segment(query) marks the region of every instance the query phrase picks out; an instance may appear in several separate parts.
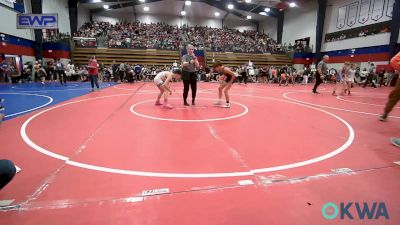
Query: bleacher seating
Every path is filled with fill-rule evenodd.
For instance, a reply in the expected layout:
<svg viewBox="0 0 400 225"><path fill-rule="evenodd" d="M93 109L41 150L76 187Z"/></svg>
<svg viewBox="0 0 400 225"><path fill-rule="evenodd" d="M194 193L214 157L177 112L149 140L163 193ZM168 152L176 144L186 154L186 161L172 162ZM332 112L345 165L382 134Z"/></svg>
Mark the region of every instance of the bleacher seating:
<svg viewBox="0 0 400 225"><path fill-rule="evenodd" d="M114 60L118 63L124 62L128 62L131 64L157 65L161 66L170 65L176 61L179 65L180 56L178 51L147 49L124 49L102 48L76 48L73 52L73 57L74 63L78 65L82 64L86 64L91 56L95 55L98 61L102 63L106 66L112 64ZM207 65L210 66L213 64L213 59L216 61L220 61L229 66L238 66L246 64L250 61L256 66L269 65L290 65L293 63L288 56L284 54L262 54L240 53L214 52L206 52Z"/></svg>
<svg viewBox="0 0 400 225"><path fill-rule="evenodd" d="M256 66L271 65L291 65L292 63L291 59L287 55L283 54L264 54L242 53L237 53L217 52L207 52L206 57L207 55L207 64L212 66L213 60L220 61L225 64L231 66L240 66L246 64L250 61Z"/></svg>
<svg viewBox="0 0 400 225"><path fill-rule="evenodd" d="M180 58L178 51L159 50L151 49L124 49L102 48L76 48L73 52L73 57L74 63L78 65L82 64L86 64L91 56L95 55L98 61L102 63L106 66L112 64L114 60L118 63L124 62L129 62L129 64L135 64L137 63L147 65L170 65L175 61L179 62Z"/></svg>

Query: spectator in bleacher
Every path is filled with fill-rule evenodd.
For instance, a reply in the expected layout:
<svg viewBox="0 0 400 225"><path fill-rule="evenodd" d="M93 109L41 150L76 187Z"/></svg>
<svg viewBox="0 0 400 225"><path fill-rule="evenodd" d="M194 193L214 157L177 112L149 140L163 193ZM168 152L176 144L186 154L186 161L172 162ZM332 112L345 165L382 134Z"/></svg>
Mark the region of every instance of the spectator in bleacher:
<svg viewBox="0 0 400 225"><path fill-rule="evenodd" d="M208 50L215 51L249 52L256 53L277 53L281 52L282 47L265 34L253 30L241 32L233 29L229 29L225 27L221 29L198 26L192 27L185 25L181 27L173 26L163 23L156 23L146 24L138 22L113 25L107 22L101 22L93 21L85 24L74 36L95 38L107 42L108 47L129 48L153 48L171 50L177 50L182 43L181 37L187 42L193 43L195 47L203 47Z"/></svg>
<svg viewBox="0 0 400 225"><path fill-rule="evenodd" d="M183 97L184 103L185 106L189 106L187 99L189 90L189 86L191 87L192 95L192 105L195 105L195 101L197 89L197 76L196 72L199 67L199 63L197 57L196 57L194 52L195 50L193 45L188 45L187 48L187 54L185 54L182 58L182 63L183 69L182 74L182 78L184 85Z"/></svg>

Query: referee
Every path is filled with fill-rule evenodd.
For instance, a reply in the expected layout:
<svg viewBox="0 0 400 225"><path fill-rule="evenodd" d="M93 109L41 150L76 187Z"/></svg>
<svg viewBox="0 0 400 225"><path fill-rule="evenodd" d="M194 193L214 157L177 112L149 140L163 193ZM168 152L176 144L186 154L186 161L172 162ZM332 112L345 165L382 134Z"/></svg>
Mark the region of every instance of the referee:
<svg viewBox="0 0 400 225"><path fill-rule="evenodd" d="M189 86L191 87L192 95L192 105L195 105L195 101L197 88L197 76L196 71L199 67L199 63L197 58L194 53L194 46L189 44L187 47L187 54L185 54L182 58L182 78L184 85L183 97L185 106L189 106L187 99L189 90Z"/></svg>
<svg viewBox="0 0 400 225"><path fill-rule="evenodd" d="M325 64L329 61L329 57L328 55L324 55L322 60L318 63L316 75L316 80L315 85L312 92L316 94L320 94L317 91L318 86L323 82L322 77L327 71L327 64Z"/></svg>

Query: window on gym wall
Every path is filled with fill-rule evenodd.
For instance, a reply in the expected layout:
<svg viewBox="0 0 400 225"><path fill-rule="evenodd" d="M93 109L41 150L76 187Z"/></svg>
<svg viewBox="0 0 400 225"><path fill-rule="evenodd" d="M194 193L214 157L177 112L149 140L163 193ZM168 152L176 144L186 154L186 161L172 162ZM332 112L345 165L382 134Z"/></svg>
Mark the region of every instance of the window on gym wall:
<svg viewBox="0 0 400 225"><path fill-rule="evenodd" d="M68 33L62 33L57 29L44 29L42 30L43 34L43 41L46 42L68 42L71 37Z"/></svg>

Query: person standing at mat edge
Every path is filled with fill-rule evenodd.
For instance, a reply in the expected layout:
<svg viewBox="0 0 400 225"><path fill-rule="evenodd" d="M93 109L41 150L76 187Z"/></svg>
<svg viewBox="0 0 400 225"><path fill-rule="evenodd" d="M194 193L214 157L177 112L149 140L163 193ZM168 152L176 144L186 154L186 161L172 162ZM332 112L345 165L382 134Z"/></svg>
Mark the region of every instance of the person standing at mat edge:
<svg viewBox="0 0 400 225"><path fill-rule="evenodd" d="M10 80L10 78L8 76L9 67L4 54L1 53L0 56L0 83L3 82L9 82Z"/></svg>
<svg viewBox="0 0 400 225"><path fill-rule="evenodd" d="M365 82L363 86L364 89L368 84L371 84L374 88L378 88L377 87L374 82L375 75L376 69L375 65L373 64L375 63L372 63L368 62L369 67L368 70L368 74Z"/></svg>
<svg viewBox="0 0 400 225"><path fill-rule="evenodd" d="M5 116L4 114L0 113L0 124L1 124ZM0 111L3 111L5 108L0 104ZM5 101L4 99L0 98L0 103L1 103Z"/></svg>
<svg viewBox="0 0 400 225"><path fill-rule="evenodd" d="M195 101L197 88L197 76L196 71L199 67L199 63L197 58L194 53L195 49L194 50L194 46L189 44L187 47L187 54L185 54L182 58L182 68L183 66L182 74L182 78L184 85L183 97L185 106L189 106L188 102L187 104L187 100L189 89L189 85L190 85L192 93L192 105L195 105Z"/></svg>
<svg viewBox="0 0 400 225"><path fill-rule="evenodd" d="M99 87L98 80L99 66L96 59L95 60L95 56L92 56L91 60L89 62L88 67L88 71L91 83L92 91L94 91L94 83L96 86L98 91Z"/></svg>
<svg viewBox="0 0 400 225"><path fill-rule="evenodd" d="M380 121L384 121L387 119L388 115L393 109L394 107L400 99L400 76L397 80L394 90L390 93L388 98L389 98L384 109L384 113L379 117ZM399 52L390 60L390 64L399 74L400 68L400 52ZM398 137L392 137L391 140L392 144L398 147L400 147L400 138Z"/></svg>
<svg viewBox="0 0 400 225"><path fill-rule="evenodd" d="M327 64L325 64L329 61L329 57L328 55L324 55L322 60L318 63L316 74L316 80L315 85L312 92L318 94L320 93L317 91L318 86L323 82L322 77L327 71Z"/></svg>
<svg viewBox="0 0 400 225"><path fill-rule="evenodd" d="M0 104L0 111L3 111L5 108ZM0 99L0 103L1 103L5 101L5 99L1 98Z"/></svg>
<svg viewBox="0 0 400 225"><path fill-rule="evenodd" d="M58 75L58 79L59 79L61 85L65 85L66 87L67 78L66 76L64 64L62 63L60 59L57 59L55 68L56 70L56 74Z"/></svg>

